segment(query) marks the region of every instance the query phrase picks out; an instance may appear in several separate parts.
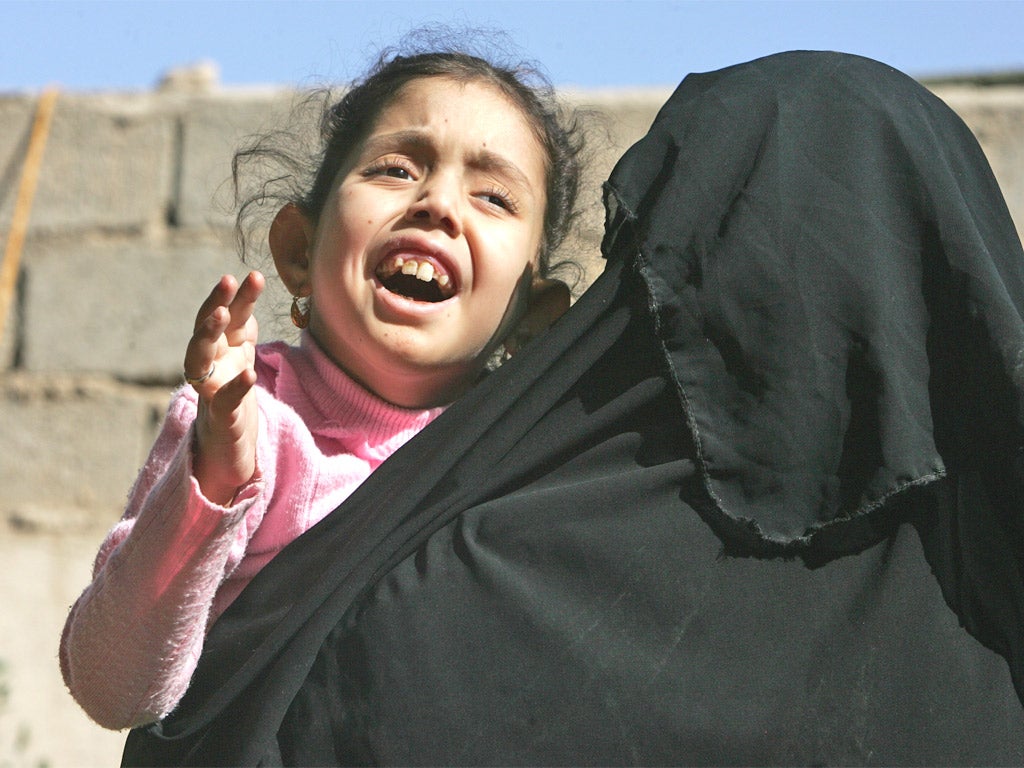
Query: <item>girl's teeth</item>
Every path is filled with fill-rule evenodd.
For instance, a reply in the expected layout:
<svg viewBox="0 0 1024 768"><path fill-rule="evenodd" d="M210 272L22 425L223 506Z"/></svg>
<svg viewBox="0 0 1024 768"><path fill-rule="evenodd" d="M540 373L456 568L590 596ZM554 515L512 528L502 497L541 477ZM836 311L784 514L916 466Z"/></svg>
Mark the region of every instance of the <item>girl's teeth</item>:
<svg viewBox="0 0 1024 768"><path fill-rule="evenodd" d="M386 281L398 274L415 277L419 281L427 283L433 282L440 288L443 298L449 298L455 293L452 278L429 261L406 258L397 255L393 258L382 261L377 270L377 277L382 281Z"/></svg>
<svg viewBox="0 0 1024 768"><path fill-rule="evenodd" d="M418 267L415 274L417 279L424 282L429 282L433 279L435 270L432 264L428 262L423 262Z"/></svg>
<svg viewBox="0 0 1024 768"><path fill-rule="evenodd" d="M405 275L415 276L419 281L428 282L432 281L435 277L436 271L432 263L426 261L420 262L411 259L407 261L398 257L394 263L394 267L393 274L399 271ZM449 276L442 274L438 276L438 283L443 287L447 285L450 281Z"/></svg>

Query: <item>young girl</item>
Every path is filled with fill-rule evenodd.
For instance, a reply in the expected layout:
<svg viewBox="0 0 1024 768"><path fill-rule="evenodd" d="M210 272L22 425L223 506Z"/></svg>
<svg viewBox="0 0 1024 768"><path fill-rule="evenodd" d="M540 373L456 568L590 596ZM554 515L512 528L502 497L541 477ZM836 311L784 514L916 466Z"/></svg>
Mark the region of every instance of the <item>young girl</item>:
<svg viewBox="0 0 1024 768"><path fill-rule="evenodd" d="M561 314L569 306L566 285L547 277L551 254L567 233L579 182L579 133L567 123L546 86L532 87L521 73L459 52L387 57L325 115L323 158L308 190L283 206L270 227L269 244L279 276L293 296L292 318L303 331L300 345L258 344L253 309L264 288L264 277L254 270L240 283L225 275L202 304L183 360L187 386L176 393L163 428L130 496L126 516L111 530L96 560L94 580L71 610L61 641L60 662L67 685L86 712L104 727L119 729L155 721L173 710L187 688L209 628L261 568L293 540L337 507L368 475L478 380L487 361L504 341L513 347Z"/></svg>

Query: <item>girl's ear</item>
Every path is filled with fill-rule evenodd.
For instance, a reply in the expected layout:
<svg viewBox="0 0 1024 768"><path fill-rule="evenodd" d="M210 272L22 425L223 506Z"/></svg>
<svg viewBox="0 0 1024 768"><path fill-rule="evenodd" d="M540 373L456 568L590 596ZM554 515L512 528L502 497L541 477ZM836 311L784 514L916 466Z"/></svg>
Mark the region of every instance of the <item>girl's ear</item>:
<svg viewBox="0 0 1024 768"><path fill-rule="evenodd" d="M309 282L310 259L309 255L314 235L314 227L308 217L293 203L287 203L277 214L271 225L269 233L269 245L278 272L288 291L296 296L305 296L310 293Z"/></svg>
<svg viewBox="0 0 1024 768"><path fill-rule="evenodd" d="M527 308L517 326L505 341L504 345L507 354L514 355L533 338L545 331L568 310L571 300L570 292L566 284L559 280L535 278L531 283Z"/></svg>

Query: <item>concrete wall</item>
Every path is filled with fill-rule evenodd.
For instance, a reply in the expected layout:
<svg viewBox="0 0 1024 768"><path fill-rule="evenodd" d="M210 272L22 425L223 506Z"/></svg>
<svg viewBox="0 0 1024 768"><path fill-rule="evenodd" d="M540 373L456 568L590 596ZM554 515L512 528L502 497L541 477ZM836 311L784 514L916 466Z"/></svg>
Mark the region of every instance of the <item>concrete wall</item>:
<svg viewBox="0 0 1024 768"><path fill-rule="evenodd" d="M232 150L244 136L264 130L289 111L295 94L282 90L213 90L59 95L23 255L16 295L0 343L0 563L0 749L0 765L109 765L117 762L123 738L92 725L65 693L57 670L56 646L67 608L88 581L91 559L103 535L120 514L125 495L157 429L169 393L180 377L181 359L199 301L222 272L245 273L235 254L226 186ZM1024 84L984 86L968 82L934 86L975 130L996 171L1018 225L1024 222ZM669 90L574 93L573 100L595 107L605 118L595 123L595 155L582 230L573 248L595 276L602 219L597 187L620 152L643 134ZM6 238L35 106L30 96L0 96L0 233ZM259 316L264 339L289 335L286 295L278 288L264 301Z"/></svg>

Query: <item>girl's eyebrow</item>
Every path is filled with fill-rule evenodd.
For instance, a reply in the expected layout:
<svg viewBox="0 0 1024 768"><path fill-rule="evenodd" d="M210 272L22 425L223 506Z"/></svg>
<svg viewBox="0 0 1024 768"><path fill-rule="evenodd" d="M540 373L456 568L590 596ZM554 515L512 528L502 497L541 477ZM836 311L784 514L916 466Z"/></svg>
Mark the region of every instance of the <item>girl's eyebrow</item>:
<svg viewBox="0 0 1024 768"><path fill-rule="evenodd" d="M534 191L525 173L513 162L502 154L485 149L480 149L470 161L473 166L487 172L503 175L511 180L512 185L522 189L526 193L532 195Z"/></svg>
<svg viewBox="0 0 1024 768"><path fill-rule="evenodd" d="M432 135L428 130L412 128L369 137L364 144L363 155L372 155L399 147L413 149L432 149L436 145ZM509 177L513 184L532 194L533 190L526 174L512 161L502 154L486 149L479 149L470 159L469 163L472 167L488 172L497 173Z"/></svg>
<svg viewBox="0 0 1024 768"><path fill-rule="evenodd" d="M363 148L363 155L373 155L379 152L387 151L396 147L428 148L434 145L426 131L415 129L406 129L400 131L372 136L365 141Z"/></svg>

